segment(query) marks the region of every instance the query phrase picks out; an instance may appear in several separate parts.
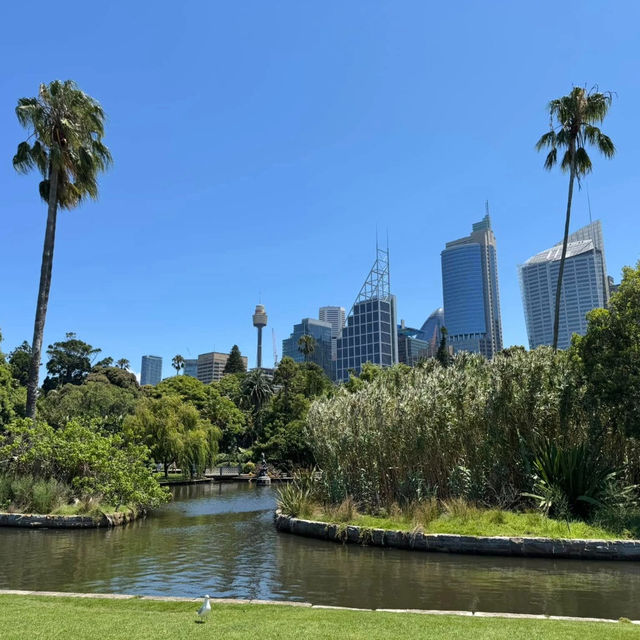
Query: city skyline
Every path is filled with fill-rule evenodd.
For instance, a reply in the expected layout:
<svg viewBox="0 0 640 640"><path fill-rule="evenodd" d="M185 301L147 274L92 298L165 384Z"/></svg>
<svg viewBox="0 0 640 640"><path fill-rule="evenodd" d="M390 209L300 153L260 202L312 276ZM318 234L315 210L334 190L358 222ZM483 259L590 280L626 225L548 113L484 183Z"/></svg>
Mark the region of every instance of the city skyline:
<svg viewBox="0 0 640 640"><path fill-rule="evenodd" d="M635 78L639 6L627 3L624 20L598 3L582 2L578 18L570 5L512 6L430 6L410 1L400 13L385 2L371 6L312 7L286 2L276 7L215 5L149 13L133 6L126 22L116 10L106 12L92 34L83 29L80 12L65 12L65 27L77 33L77 47L89 47L92 38L117 38L124 46L84 59L45 35L21 55L0 83L0 135L10 150L0 168L4 199L0 272L12 275L0 280L0 324L5 352L31 337L46 212L38 196L37 176L16 176L9 157L24 134L12 112L18 97L35 95L39 83L69 77L102 103L107 115L105 141L113 153L114 167L100 179L100 200L59 216L51 294L44 339L45 348L71 331L110 354L126 356L136 367L145 353L158 353L168 362L178 352L188 359L213 348L226 352L235 342L255 366L255 330L245 319L261 298L279 340L287 336L295 319L315 316L319 304L350 305L377 229L389 235L399 316L413 327L442 302L438 252L481 214L483 201L490 199L493 228L499 240L499 273L504 345L528 344L516 266L562 236L568 177L558 170L547 174L533 144L548 127L547 103L579 84L616 92L603 128L619 149L612 162L593 156L594 171L575 192L571 231L598 217L607 238L607 271L618 283L622 266L637 262L635 187L640 159L640 132L633 125L640 97ZM607 37L595 43L561 26L572 20L598 24ZM5 59L12 59L20 43L19 33L9 33L0 43ZM517 112L495 108L504 92L522 96ZM265 364L272 364L268 328L263 347ZM16 6L7 6L7 23L19 19ZM201 138L188 154L182 153L189 137ZM60 18L43 5L44 14L55 24ZM216 37L205 37L205 25L215 25ZM148 150L151 163L140 162L140 148ZM474 104L474 119L466 117L470 96Z"/></svg>

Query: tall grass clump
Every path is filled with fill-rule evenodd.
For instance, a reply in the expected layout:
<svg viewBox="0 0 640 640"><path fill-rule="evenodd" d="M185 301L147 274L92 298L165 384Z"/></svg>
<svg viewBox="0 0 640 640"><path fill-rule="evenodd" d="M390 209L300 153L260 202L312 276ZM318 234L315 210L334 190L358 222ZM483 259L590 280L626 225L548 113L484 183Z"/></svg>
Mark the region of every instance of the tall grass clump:
<svg viewBox="0 0 640 640"><path fill-rule="evenodd" d="M509 508L524 500L522 493L533 490L535 451L540 442L551 441L562 447L574 446L592 440L581 386L569 353L540 348L532 352L512 348L489 361L479 355L459 353L448 368L430 360L421 368L383 370L369 382L354 389L342 387L331 397L318 400L311 407L308 417L308 434L317 465L323 470L322 481L327 502L337 504L350 497L370 513L395 504L402 505L434 496L441 500L460 498L487 506ZM605 434L591 444L609 457L624 456L624 443L613 435Z"/></svg>

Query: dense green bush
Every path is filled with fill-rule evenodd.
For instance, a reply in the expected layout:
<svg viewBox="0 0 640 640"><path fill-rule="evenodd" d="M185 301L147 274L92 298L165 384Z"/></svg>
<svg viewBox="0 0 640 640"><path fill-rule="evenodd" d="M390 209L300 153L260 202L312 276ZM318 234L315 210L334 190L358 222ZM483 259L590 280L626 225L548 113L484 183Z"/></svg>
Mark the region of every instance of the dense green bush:
<svg viewBox="0 0 640 640"><path fill-rule="evenodd" d="M72 421L63 427L56 430L42 421L33 425L30 420L19 420L9 425L0 436L0 460L4 474L18 478L31 477L47 481L54 480L69 486L72 498L100 497L105 502L117 508L126 505L138 507L155 507L169 499L167 491L159 486L148 467L149 452L146 447L126 442L120 434L106 435L90 426Z"/></svg>
<svg viewBox="0 0 640 640"><path fill-rule="evenodd" d="M489 361L478 355L458 354L446 369L433 360L416 369L399 368L381 371L368 382L355 388L342 388L333 397L317 401L308 412L308 432L315 459L322 470L328 498L338 503L349 495L372 510L396 502L410 502L433 494L444 499L456 495L488 504L509 505L520 498L520 494L533 488L533 463L535 444L545 438L567 446L583 442L588 436L589 416L584 412L583 391L577 379L570 354L541 348L531 352L512 350Z"/></svg>

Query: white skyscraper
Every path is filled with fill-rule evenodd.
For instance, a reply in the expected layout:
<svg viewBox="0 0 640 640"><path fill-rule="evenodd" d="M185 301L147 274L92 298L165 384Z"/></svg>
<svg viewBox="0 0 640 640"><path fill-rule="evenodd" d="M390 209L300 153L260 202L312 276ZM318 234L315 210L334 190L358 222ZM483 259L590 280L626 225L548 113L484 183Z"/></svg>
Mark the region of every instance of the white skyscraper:
<svg viewBox="0 0 640 640"><path fill-rule="evenodd" d="M586 314L592 309L606 307L609 297L609 291L604 254L604 245L600 221L596 221L569 235L561 293L558 347L564 349L569 347L573 333L584 335L587 327ZM553 328L556 290L563 243L559 243L532 257L519 267L519 273L530 349L553 343Z"/></svg>
<svg viewBox="0 0 640 640"><path fill-rule="evenodd" d="M331 323L331 331L332 345L331 352L332 361L337 359L337 338L345 324L345 308L337 306L324 306L319 309L319 320Z"/></svg>

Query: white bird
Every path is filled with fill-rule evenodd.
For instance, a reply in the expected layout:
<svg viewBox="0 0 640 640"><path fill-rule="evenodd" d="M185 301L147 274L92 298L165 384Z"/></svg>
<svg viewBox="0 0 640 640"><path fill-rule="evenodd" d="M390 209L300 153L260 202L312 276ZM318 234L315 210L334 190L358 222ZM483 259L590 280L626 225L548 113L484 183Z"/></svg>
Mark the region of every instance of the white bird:
<svg viewBox="0 0 640 640"><path fill-rule="evenodd" d="M204 602L196 614L199 616L200 621L204 621L204 620L211 610L210 599L210 595L205 595L204 598L205 598Z"/></svg>

